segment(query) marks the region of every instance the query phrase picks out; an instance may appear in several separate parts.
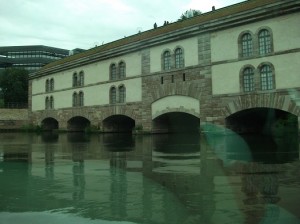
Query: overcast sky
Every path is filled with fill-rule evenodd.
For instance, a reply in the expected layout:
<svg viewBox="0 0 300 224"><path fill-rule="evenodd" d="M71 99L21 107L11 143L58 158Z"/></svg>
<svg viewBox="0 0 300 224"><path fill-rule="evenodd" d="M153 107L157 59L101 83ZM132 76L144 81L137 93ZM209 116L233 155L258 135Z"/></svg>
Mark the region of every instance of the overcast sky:
<svg viewBox="0 0 300 224"><path fill-rule="evenodd" d="M242 0L0 0L0 46L37 45L43 45L67 49L81 48L86 49L122 38L128 36L135 34L139 31L145 31L153 28L153 24L156 22L158 26L163 25L164 21L175 22L184 11L191 9L200 10L202 13L210 11L213 5L217 9L244 1Z"/></svg>

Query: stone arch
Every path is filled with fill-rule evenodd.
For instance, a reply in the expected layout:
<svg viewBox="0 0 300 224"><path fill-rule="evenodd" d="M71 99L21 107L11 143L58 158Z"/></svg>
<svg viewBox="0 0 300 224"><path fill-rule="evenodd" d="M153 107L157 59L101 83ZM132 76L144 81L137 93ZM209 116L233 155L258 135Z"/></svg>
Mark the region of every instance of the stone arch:
<svg viewBox="0 0 300 224"><path fill-rule="evenodd" d="M136 120L138 116L134 110L128 106L124 105L117 105L110 108L110 109L104 112L103 110L103 113L102 120L104 120L112 116L117 115L121 115L126 116L134 120Z"/></svg>
<svg viewBox="0 0 300 224"><path fill-rule="evenodd" d="M130 134L135 126L135 120L128 116L120 114L117 114L109 116L102 120L102 131L105 132L124 133L129 132Z"/></svg>
<svg viewBox="0 0 300 224"><path fill-rule="evenodd" d="M296 99L294 95L295 94L291 89L291 92L279 93L270 92L265 94L252 94L242 95L235 97L227 103L224 108L222 113L227 117L233 114L243 110L255 108L269 108L281 110L290 113L299 117L300 115L300 105L298 105Z"/></svg>
<svg viewBox="0 0 300 224"><path fill-rule="evenodd" d="M57 129L59 128L59 124L58 120L52 117L45 117L45 118L41 120L41 126L43 130L52 130Z"/></svg>
<svg viewBox="0 0 300 224"><path fill-rule="evenodd" d="M166 85L168 84L159 85L157 89L151 89L149 94L150 102L154 102L162 98L170 96L184 96L193 98L197 100L201 98L202 92L200 88L199 89L199 84L191 82L179 82L175 84L177 85Z"/></svg>
<svg viewBox="0 0 300 224"><path fill-rule="evenodd" d="M188 96L178 95L175 95L171 96L167 96L159 99L155 101L151 104L151 114L152 120L161 115L166 113L175 112L182 112L187 113L199 118L200 116L200 104L199 100Z"/></svg>
<svg viewBox="0 0 300 224"><path fill-rule="evenodd" d="M91 122L90 120L83 116L72 116L71 118L67 120L67 129L70 131L84 131L89 125L90 127Z"/></svg>

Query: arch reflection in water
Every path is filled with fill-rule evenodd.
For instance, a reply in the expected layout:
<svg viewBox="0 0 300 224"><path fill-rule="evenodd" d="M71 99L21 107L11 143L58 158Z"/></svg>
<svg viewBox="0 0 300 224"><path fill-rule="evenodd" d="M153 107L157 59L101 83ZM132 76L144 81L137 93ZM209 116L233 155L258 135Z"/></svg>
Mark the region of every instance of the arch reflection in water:
<svg viewBox="0 0 300 224"><path fill-rule="evenodd" d="M299 221L299 201L297 197L300 193L299 160L282 163L268 164L252 161L238 161L237 157L223 157L229 160L225 163L203 136L195 138L163 135L145 136L131 136L130 140L126 139L125 144L114 145L110 151L107 145L123 137L104 135L91 135L88 139L83 136L71 137L66 134L60 134L57 142L42 143L41 136L30 135L25 141L29 145L32 159L30 163L18 163L0 160L0 217L1 221L10 217L22 217L25 221L27 215L37 222L36 217L42 216L50 220L67 213L66 222L76 220L81 223L93 223L93 219L105 223L105 220L124 221L138 223L157 223L161 224L174 223L256 223L270 221L276 222L295 223ZM49 163L45 162L45 149L53 152ZM46 167L52 169L52 175L48 175L44 172ZM7 143L3 138L0 152ZM14 142L20 142L23 136L18 136ZM221 144L225 141L218 139L214 142ZM178 143L178 147L171 145ZM23 215L16 214L23 211Z"/></svg>

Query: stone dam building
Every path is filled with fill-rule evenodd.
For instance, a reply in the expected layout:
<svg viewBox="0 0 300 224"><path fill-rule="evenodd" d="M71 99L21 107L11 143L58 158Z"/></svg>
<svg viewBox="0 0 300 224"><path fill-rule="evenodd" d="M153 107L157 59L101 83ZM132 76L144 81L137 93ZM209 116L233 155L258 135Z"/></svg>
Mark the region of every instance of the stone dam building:
<svg viewBox="0 0 300 224"><path fill-rule="evenodd" d="M196 131L204 127L224 127L239 132L260 132L265 131L271 133L282 127L298 131L300 126L300 0L251 0L219 9L214 9L210 12L181 21L175 22L127 37L51 63L31 74L29 85L29 119L32 124L39 125L48 130L56 129L74 131L79 131L91 127L104 132L121 132L139 130L150 133L157 133L183 131Z"/></svg>

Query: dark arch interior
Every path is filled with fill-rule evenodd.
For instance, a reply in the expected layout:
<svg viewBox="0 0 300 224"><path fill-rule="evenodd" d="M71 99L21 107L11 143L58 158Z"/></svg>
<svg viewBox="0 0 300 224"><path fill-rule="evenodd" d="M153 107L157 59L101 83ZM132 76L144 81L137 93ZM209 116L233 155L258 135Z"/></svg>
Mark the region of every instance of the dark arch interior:
<svg viewBox="0 0 300 224"><path fill-rule="evenodd" d="M258 161L267 163L272 162L279 163L294 160L295 158L299 158L298 126L298 120L297 116L281 110L266 108L254 108L241 111L230 116L226 120L227 127L240 135L251 151L254 161Z"/></svg>
<svg viewBox="0 0 300 224"><path fill-rule="evenodd" d="M68 122L68 130L71 131L83 131L88 127L90 126L90 121L87 119L83 117L79 116L71 118Z"/></svg>
<svg viewBox="0 0 300 224"><path fill-rule="evenodd" d="M52 118L47 118L43 120L42 123L42 129L46 131L51 130L58 129L59 127L58 121L56 119Z"/></svg>
<svg viewBox="0 0 300 224"><path fill-rule="evenodd" d="M172 113L167 113L162 115L158 117L153 120L153 132L160 133L185 133L189 132L198 133L199 131L200 119L190 114L181 112L170 112Z"/></svg>
<svg viewBox="0 0 300 224"><path fill-rule="evenodd" d="M135 121L131 118L127 116L123 115L114 115L107 118L103 121L103 132L114 133L123 133L130 132L130 134L135 126Z"/></svg>
<svg viewBox="0 0 300 224"><path fill-rule="evenodd" d="M257 133L268 135L277 135L281 133L288 132L297 132L298 128L298 121L297 116L287 112L281 110L269 108L252 108L254 109L249 109L238 112L226 118L226 123L227 127L234 131L238 133L252 133L259 134Z"/></svg>

